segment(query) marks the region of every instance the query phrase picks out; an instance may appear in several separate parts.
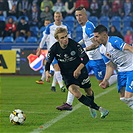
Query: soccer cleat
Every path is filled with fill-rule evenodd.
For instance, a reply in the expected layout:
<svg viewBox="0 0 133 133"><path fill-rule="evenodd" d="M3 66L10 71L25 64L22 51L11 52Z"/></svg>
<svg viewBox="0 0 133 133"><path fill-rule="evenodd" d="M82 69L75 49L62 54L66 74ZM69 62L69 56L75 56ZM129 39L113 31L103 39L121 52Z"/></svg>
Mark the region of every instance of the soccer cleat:
<svg viewBox="0 0 133 133"><path fill-rule="evenodd" d="M96 118L97 116L96 110L94 109L89 107L90 113L90 115L93 117L91 118Z"/></svg>
<svg viewBox="0 0 133 133"><path fill-rule="evenodd" d="M99 110L101 114L101 118L104 119L109 113L109 111L101 107L100 106Z"/></svg>
<svg viewBox="0 0 133 133"><path fill-rule="evenodd" d="M55 108L61 111L64 110L71 111L72 109L72 105L70 105L66 103L65 103L62 105Z"/></svg>
<svg viewBox="0 0 133 133"><path fill-rule="evenodd" d="M39 84L44 84L44 81L40 80L37 80L36 83Z"/></svg>
<svg viewBox="0 0 133 133"><path fill-rule="evenodd" d="M53 86L51 87L51 91L52 91L56 92L56 90L55 86Z"/></svg>
<svg viewBox="0 0 133 133"><path fill-rule="evenodd" d="M63 86L61 89L62 92L65 92L66 90L67 89Z"/></svg>

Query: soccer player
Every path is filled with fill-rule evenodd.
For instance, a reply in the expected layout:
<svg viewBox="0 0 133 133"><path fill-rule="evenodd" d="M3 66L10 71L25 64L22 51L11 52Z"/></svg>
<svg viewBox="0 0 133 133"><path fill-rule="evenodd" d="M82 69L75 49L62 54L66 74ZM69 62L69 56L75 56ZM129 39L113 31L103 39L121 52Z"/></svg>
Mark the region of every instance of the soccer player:
<svg viewBox="0 0 133 133"><path fill-rule="evenodd" d="M50 64L51 64L54 58L56 58L58 62L65 84L68 89L79 101L85 105L94 109L100 112L101 114L101 118L105 118L108 115L109 111L97 105L94 101L94 97L93 92L91 88L91 85L86 67L85 66L89 59L87 55L83 49L81 45L69 38L68 37L68 33L66 29L67 28L57 28L54 35L58 42L54 43L48 52L48 60L47 60L45 69L46 73L46 81L49 82L50 82L50 76L51 76L49 72L50 68ZM80 88L83 88L86 93L86 96L81 93Z"/></svg>
<svg viewBox="0 0 133 133"><path fill-rule="evenodd" d="M110 78L112 74L112 70L114 69L114 65L115 63L118 75L117 83L118 81L118 93L120 93L120 100L124 102L132 109L133 109L133 47L126 43L120 38L116 36L108 36L108 32L106 27L102 25L98 25L94 30L94 37L95 41L99 44L100 48L100 51L104 60L106 64L106 72L105 76L103 80L100 84L100 86L104 88L107 84L108 79Z"/></svg>
<svg viewBox="0 0 133 133"><path fill-rule="evenodd" d="M64 24L62 22L62 14L59 12L55 12L54 15L54 22L50 24L47 26L43 37L37 50L37 53L35 54L40 55L41 49L42 49L45 42L48 37L49 37L49 45L47 45L47 47L48 51L50 47L57 41L54 37L54 35L56 28L61 27L63 27L67 29L68 31L68 27ZM65 92L63 91L65 91L65 88L63 84L62 76L60 72L60 67L59 69L58 63L55 59L52 64L53 64L54 69L54 73L57 81L61 89L61 91ZM51 90L56 91L55 87L52 86ZM70 37L70 33L69 31L69 35Z"/></svg>
<svg viewBox="0 0 133 133"><path fill-rule="evenodd" d="M43 84L44 83L45 75L45 64L46 60L44 60L44 69L42 73L41 79L40 80L36 80L36 83L39 84ZM46 19L45 18L44 23L45 28L52 22L48 19ZM48 44L49 42L49 38L47 36L47 40L45 40L46 45L50 45ZM56 85L54 84L55 82L54 81L54 77L53 80L53 84L55 85L51 85L54 86ZM45 34L45 31L43 31L43 34ZM54 70L53 68L52 70ZM51 66L52 68L52 65Z"/></svg>
<svg viewBox="0 0 133 133"><path fill-rule="evenodd" d="M93 31L95 27L93 23L88 20L85 8L81 7L80 7L75 10L75 15L78 22L82 27L83 35L83 40L82 39L79 43L81 44L83 41L85 45L86 46L85 50L91 45L97 42L94 42L93 37ZM86 65L88 72L88 74L91 70L91 68L94 72L94 76L95 75L99 83L102 82L102 81L104 78L106 70L106 66L103 60L98 48L90 51L88 51L86 52L90 60L89 61ZM58 110L72 110L72 105L74 98L74 96L68 92L67 101L62 105L57 107ZM115 83L117 79L117 75L112 75L108 81L108 85L107 83L105 87L106 88L111 85ZM96 113L95 115L94 110L90 110L91 112L92 117L96 117Z"/></svg>

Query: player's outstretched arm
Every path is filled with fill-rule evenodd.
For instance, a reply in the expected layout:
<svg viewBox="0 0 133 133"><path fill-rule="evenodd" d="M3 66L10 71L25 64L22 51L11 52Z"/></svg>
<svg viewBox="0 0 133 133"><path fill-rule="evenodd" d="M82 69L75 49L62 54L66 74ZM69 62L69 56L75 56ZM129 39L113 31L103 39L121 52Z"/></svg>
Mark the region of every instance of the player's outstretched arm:
<svg viewBox="0 0 133 133"><path fill-rule="evenodd" d="M108 81L112 74L114 70L114 66L111 61L107 64L106 65L106 72L105 76L103 80L99 85L101 88L105 89L108 85Z"/></svg>
<svg viewBox="0 0 133 133"><path fill-rule="evenodd" d="M95 49L99 47L99 45L94 39L93 37L92 40L91 38L92 44L91 45L86 47L84 50L86 51L90 51Z"/></svg>
<svg viewBox="0 0 133 133"><path fill-rule="evenodd" d="M124 49L124 50L128 50L133 53L133 46L129 45L130 44L125 44Z"/></svg>
<svg viewBox="0 0 133 133"><path fill-rule="evenodd" d="M40 56L41 52L42 49L45 43L48 36L48 35L44 33L44 36L42 38L38 48L37 49L36 55L39 56Z"/></svg>

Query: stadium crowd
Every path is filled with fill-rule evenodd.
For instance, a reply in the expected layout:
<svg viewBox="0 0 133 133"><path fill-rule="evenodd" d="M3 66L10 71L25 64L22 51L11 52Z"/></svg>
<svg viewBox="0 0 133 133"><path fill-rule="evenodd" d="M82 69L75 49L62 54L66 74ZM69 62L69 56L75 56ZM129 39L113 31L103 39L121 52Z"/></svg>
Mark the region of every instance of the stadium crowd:
<svg viewBox="0 0 133 133"><path fill-rule="evenodd" d="M89 20L89 17L94 16L99 19L100 19L101 16L106 16L110 19L114 16L118 16L122 19L126 16L133 18L133 0L0 0L0 37L5 38L3 37L9 36L13 36L14 39L19 36L24 36L26 39L31 36L35 36L35 34L38 40L40 38L40 34L38 34L34 33L35 29L31 30L33 29L31 27L35 26L38 27L37 33L39 33L39 31L43 26L44 28L44 23L45 19L49 19L52 23L54 21L53 19L53 15L55 11L57 11L62 12L63 16L63 20L68 16L73 16L74 18L74 12L77 7L82 6L87 10L88 18ZM120 31L123 36L124 40L128 41L128 44L130 41L130 44L133 43L133 33L132 29L133 25L133 20L132 18L130 25L131 28L123 34L122 30L120 30ZM111 29L109 28L113 25L109 25L108 29Z"/></svg>

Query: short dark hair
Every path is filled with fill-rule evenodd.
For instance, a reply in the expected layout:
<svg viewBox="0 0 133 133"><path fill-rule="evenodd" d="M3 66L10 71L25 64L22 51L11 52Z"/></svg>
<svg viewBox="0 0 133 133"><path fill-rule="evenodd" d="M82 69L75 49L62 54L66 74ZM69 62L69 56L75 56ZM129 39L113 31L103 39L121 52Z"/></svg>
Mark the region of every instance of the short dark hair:
<svg viewBox="0 0 133 133"><path fill-rule="evenodd" d="M93 32L95 33L96 32L100 33L99 34L103 32L107 32L106 33L108 32L107 28L103 25L98 25L94 30Z"/></svg>
<svg viewBox="0 0 133 133"><path fill-rule="evenodd" d="M86 10L83 6L80 6L76 8L75 11L79 11L83 10L87 11Z"/></svg>

